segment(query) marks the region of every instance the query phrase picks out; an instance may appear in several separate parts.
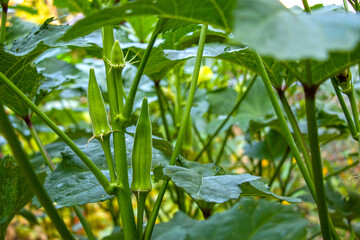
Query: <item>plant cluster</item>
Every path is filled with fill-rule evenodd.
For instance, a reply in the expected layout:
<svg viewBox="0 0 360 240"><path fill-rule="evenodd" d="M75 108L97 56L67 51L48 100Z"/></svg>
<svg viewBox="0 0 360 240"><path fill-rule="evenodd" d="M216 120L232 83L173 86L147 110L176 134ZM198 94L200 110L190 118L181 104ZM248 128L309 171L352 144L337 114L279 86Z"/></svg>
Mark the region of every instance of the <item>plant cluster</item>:
<svg viewBox="0 0 360 240"><path fill-rule="evenodd" d="M37 11L29 6L9 4L9 0L0 0L2 11L0 38L0 207L0 239L5 239L10 222L19 213L33 224L39 224L35 208L43 208L56 231L50 238L75 239L116 239L135 240L146 239L355 239L360 237L360 198L353 173L346 175L358 165L360 124L357 103L360 54L360 8L358 0L344 0L344 6L309 6L306 0L302 0L305 11L300 8L287 9L277 0L137 0L133 1L95 0L77 0L55 1L48 7L59 12L39 26L22 20L15 15L22 11L36 16ZM106 236L95 231L96 227L88 220L87 207L95 203L110 214L113 221L108 224L112 231ZM77 232L61 213L67 209L75 213L84 232ZM85 16L71 25L67 24L70 17Z"/></svg>

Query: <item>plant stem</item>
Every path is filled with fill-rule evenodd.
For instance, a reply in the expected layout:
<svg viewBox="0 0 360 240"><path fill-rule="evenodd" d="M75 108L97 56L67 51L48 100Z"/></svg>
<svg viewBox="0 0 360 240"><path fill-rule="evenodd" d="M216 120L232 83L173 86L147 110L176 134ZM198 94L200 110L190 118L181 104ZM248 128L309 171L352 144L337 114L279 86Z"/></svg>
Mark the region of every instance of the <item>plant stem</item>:
<svg viewBox="0 0 360 240"><path fill-rule="evenodd" d="M8 86L12 91L26 103L33 112L37 114L37 116L57 134L74 152L85 164L95 176L98 180L105 190L107 190L109 185L109 181L96 165L80 150L77 146L63 131L59 129L56 125L47 115L42 112L38 106L37 106L19 89L2 73L0 71L0 78L4 84Z"/></svg>
<svg viewBox="0 0 360 240"><path fill-rule="evenodd" d="M160 85L160 81L156 81L154 82L155 84L156 94L157 94L159 106L160 108L161 117L164 125L166 135L166 139L167 141L171 141L171 137L167 121L165 113L165 108L161 92Z"/></svg>
<svg viewBox="0 0 360 240"><path fill-rule="evenodd" d="M279 121L285 135L285 138L295 158L300 170L311 193L315 200L316 199L315 188L313 184L312 180L302 160L293 138L287 124L281 109L274 92L269 78L264 65L260 56L256 51L254 56L259 69L266 89L270 99Z"/></svg>
<svg viewBox="0 0 360 240"><path fill-rule="evenodd" d="M96 240L95 236L94 236L90 226L87 221L82 212L79 206L74 206L71 208L73 208L77 216L78 217L81 224L82 225L85 232L89 240Z"/></svg>
<svg viewBox="0 0 360 240"><path fill-rule="evenodd" d="M308 0L302 0L305 11L305 12L310 13L311 13L311 10L309 5L307 1Z"/></svg>
<svg viewBox="0 0 360 240"><path fill-rule="evenodd" d="M140 80L146 65L147 61L148 60L153 46L157 37L161 30L163 25L167 20L163 18L159 19L154 30L152 34L149 42L144 54L143 58L142 58L137 72L132 85L126 101L124 112L122 114L125 120L127 120L130 116L132 111L135 98L135 97Z"/></svg>
<svg viewBox="0 0 360 240"><path fill-rule="evenodd" d="M138 239L142 239L143 225L143 215L145 207L146 199L149 193L149 191L137 191L139 192L135 192L135 197L136 195L138 205L137 210L137 223Z"/></svg>
<svg viewBox="0 0 360 240"><path fill-rule="evenodd" d="M32 167L28 157L23 150L11 124L4 110L2 105L0 105L0 130L10 146L14 157L17 161L22 171L26 178L28 183L42 205L45 209L48 215L51 219L58 232L59 232L63 239L75 239L69 231L64 223L58 214L42 184L38 178L35 172Z"/></svg>
<svg viewBox="0 0 360 240"><path fill-rule="evenodd" d="M345 11L345 12L349 12L347 1L348 0L343 0L343 4Z"/></svg>
<svg viewBox="0 0 360 240"><path fill-rule="evenodd" d="M215 164L217 167L220 164L221 158L225 148L227 142L232 131L231 125L226 132L225 139L224 139L219 152L216 159Z"/></svg>
<svg viewBox="0 0 360 240"><path fill-rule="evenodd" d="M36 130L33 125L30 119L30 116L29 116L24 119L30 131L31 135L39 149L40 152L47 166L53 171L55 170L55 167L50 157L44 147L38 135Z"/></svg>
<svg viewBox="0 0 360 240"><path fill-rule="evenodd" d="M335 79L333 78L332 77L331 82L332 84L338 99L340 104L343 111L348 124L349 129L353 138L358 141L358 133L355 127L354 122L352 119L352 118L341 93Z"/></svg>
<svg viewBox="0 0 360 240"><path fill-rule="evenodd" d="M320 221L321 228L323 237L326 240L331 240L331 231L326 199L325 188L324 189L323 176L322 165L320 149L318 137L318 129L316 115L315 97L317 88L317 86L308 87L304 86L306 107L307 122L308 130L308 134L310 146L311 155L312 159L312 167L314 175L314 182L315 184L317 204Z"/></svg>
<svg viewBox="0 0 360 240"><path fill-rule="evenodd" d="M0 39L0 43L3 44L5 43L6 37L6 25L7 17L8 7L8 3L3 3L1 4L2 8L2 15L1 22Z"/></svg>
<svg viewBox="0 0 360 240"><path fill-rule="evenodd" d="M347 95L349 99L352 111L355 124L357 131L358 133L360 130L359 116L358 112L356 102L354 95L354 91L351 91L351 92L347 94Z"/></svg>
<svg viewBox="0 0 360 240"><path fill-rule="evenodd" d="M281 159L272 176L270 180L269 181L268 185L271 189L271 187L274 181L280 172L280 170L282 166L287 158L290 151L290 149L291 148L287 147L284 153L284 154Z"/></svg>
<svg viewBox="0 0 360 240"><path fill-rule="evenodd" d="M131 199L131 193L128 180L128 168L126 150L125 129L125 125L115 118L119 113L117 90L116 84L117 84L113 71L110 71L110 67L104 60L105 64L106 72L110 72L107 76L107 82L109 98L110 110L113 133L114 156L115 160L115 166L117 178L117 187L115 194L119 204L120 214L123 225L124 235L126 240L131 240L136 239L137 234L136 231L135 221ZM114 44L113 25L102 27L103 46L103 50L106 57L110 60L111 54L111 50Z"/></svg>
<svg viewBox="0 0 360 240"><path fill-rule="evenodd" d="M110 178L111 183L115 183L116 181L116 177L115 172L112 155L111 153L110 136L108 135L103 138L103 140L98 141L100 142L104 152L108 167L109 168Z"/></svg>
<svg viewBox="0 0 360 240"><path fill-rule="evenodd" d="M193 127L196 135L200 143L202 144L203 148L205 147L205 143L201 136L199 131L198 130L196 126L196 124L194 124ZM209 146L208 148L207 146L206 151L208 157L208 161L210 162L213 162L211 154L209 150Z"/></svg>
<svg viewBox="0 0 360 240"><path fill-rule="evenodd" d="M182 147L182 141L185 135L188 120L190 116L190 113L195 93L196 89L197 82L200 69L203 52L206 38L206 34L208 25L203 24L201 30L198 48L197 55L190 88L188 96L185 110L183 115L179 132L174 150L171 157L170 164L171 165L175 164L175 162ZM156 201L145 231L144 236L144 240L148 240L150 239L155 222L157 214L158 214L161 203L166 190L167 185L169 180L165 180L163 183L159 192L159 195Z"/></svg>
<svg viewBox="0 0 360 240"><path fill-rule="evenodd" d="M313 177L313 173L311 163L309 152L306 145L305 140L301 132L297 122L288 102L283 91L279 90L278 93L281 102L290 123L294 132L293 137L301 151L307 168L309 172L311 177Z"/></svg>
<svg viewBox="0 0 360 240"><path fill-rule="evenodd" d="M238 99L234 106L231 110L227 116L216 130L208 140L204 147L196 157L194 160L194 161L198 161L204 152L210 145L212 141L217 135L225 125L231 117L236 110L238 109L242 102L243 101L253 85L257 77L257 75L255 75L251 80L248 86L248 87L241 97Z"/></svg>
<svg viewBox="0 0 360 240"><path fill-rule="evenodd" d="M118 103L118 113L120 113L123 111L124 107L124 92L122 80L122 69L112 69L112 70L114 73L114 77L116 85L116 91Z"/></svg>

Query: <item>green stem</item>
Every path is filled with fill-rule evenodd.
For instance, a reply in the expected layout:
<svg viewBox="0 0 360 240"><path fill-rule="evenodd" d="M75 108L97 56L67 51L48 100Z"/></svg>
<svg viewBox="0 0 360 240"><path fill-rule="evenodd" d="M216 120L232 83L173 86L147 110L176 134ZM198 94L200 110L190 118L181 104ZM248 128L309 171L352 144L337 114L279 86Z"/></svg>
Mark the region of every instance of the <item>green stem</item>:
<svg viewBox="0 0 360 240"><path fill-rule="evenodd" d="M87 221L82 212L79 206L73 206L73 208L77 216L78 217L81 224L82 225L85 232L89 240L96 240L96 238L93 233L90 226Z"/></svg>
<svg viewBox="0 0 360 240"><path fill-rule="evenodd" d="M225 138L222 143L221 147L216 159L215 164L217 167L220 164L221 158L225 148L227 142L232 131L232 130L231 126L230 126L226 133Z"/></svg>
<svg viewBox="0 0 360 240"><path fill-rule="evenodd" d="M237 109L238 109L242 102L243 101L253 85L257 77L257 75L255 75L251 80L248 86L248 87L241 97L238 99L234 106L231 110L227 116L216 130L208 140L204 147L196 157L194 160L194 161L198 161L204 152L210 145L212 141L218 134L228 121Z"/></svg>
<svg viewBox="0 0 360 240"><path fill-rule="evenodd" d="M351 92L347 94L347 95L349 99L352 111L355 124L357 130L359 133L360 129L359 116L357 108L356 101L354 95L354 91L351 91Z"/></svg>
<svg viewBox="0 0 360 240"><path fill-rule="evenodd" d="M350 132L353 138L358 141L358 133L355 127L354 121L353 121L349 111L344 100L341 92L340 91L335 79L333 78L332 77L331 82L332 84L338 99L347 121Z"/></svg>
<svg viewBox="0 0 360 240"><path fill-rule="evenodd" d="M343 0L343 4L345 11L345 12L349 12L348 3L347 5L347 0Z"/></svg>
<svg viewBox="0 0 360 240"><path fill-rule="evenodd" d="M201 136L201 135L196 126L196 123L195 125L194 123L193 128L197 137L203 148L205 147L205 143ZM213 162L211 154L209 150L209 146L208 148L207 146L206 151L208 157L208 161L210 162Z"/></svg>
<svg viewBox="0 0 360 240"><path fill-rule="evenodd" d="M115 193L119 204L120 214L123 225L124 234L126 240L131 240L136 239L137 234L136 231L135 221L131 199L131 193L128 180L128 168L126 151L125 128L124 122L117 120L116 117L119 113L117 90L117 83L114 75L114 71L110 71L111 67L105 62L106 73L110 72L107 76L107 82L109 98L110 111L112 123L113 135L114 154L116 175L117 175L117 189ZM113 26L109 25L102 28L103 46L104 55L109 59L111 58L111 52L114 42Z"/></svg>
<svg viewBox="0 0 360 240"><path fill-rule="evenodd" d="M116 84L116 91L118 103L118 112L120 113L123 111L124 107L124 92L122 80L122 69L112 69L112 70L114 73L114 77Z"/></svg>
<svg viewBox="0 0 360 240"><path fill-rule="evenodd" d="M265 87L270 99L279 121L285 135L285 138L292 152L307 185L314 199L316 199L315 188L311 178L302 160L299 152L297 148L288 126L274 92L269 78L264 65L260 56L256 51L254 56L262 77Z"/></svg>
<svg viewBox="0 0 360 240"><path fill-rule="evenodd" d="M109 181L96 165L80 150L77 146L63 131L59 129L53 121L45 114L19 89L2 73L0 71L0 78L4 84L8 86L12 91L26 103L33 112L37 114L37 116L57 134L74 152L85 164L95 176L98 180L105 190L107 190L109 185Z"/></svg>
<svg viewBox="0 0 360 240"><path fill-rule="evenodd" d="M100 142L104 152L108 167L109 168L110 178L111 183L115 183L116 182L116 178L114 166L113 160L111 152L110 140L110 136L108 135L103 138L103 140L98 141Z"/></svg>
<svg viewBox="0 0 360 240"><path fill-rule="evenodd" d="M182 100L183 102L182 96L181 83L180 70L180 66L176 69L175 74L175 84L176 90L175 109L175 115L176 119L175 126L177 128L181 121L182 115Z"/></svg>
<svg viewBox="0 0 360 240"><path fill-rule="evenodd" d="M127 120L130 116L133 109L133 108L135 97L141 77L145 68L145 66L148 60L153 46L157 37L161 30L163 25L167 20L165 19L159 19L153 32L144 54L142 58L137 72L130 90L127 98L126 101L124 112L122 114L124 119Z"/></svg>
<svg viewBox="0 0 360 240"><path fill-rule="evenodd" d="M297 122L288 102L283 91L279 90L278 93L281 102L290 123L294 132L293 136L296 143L303 155L303 157L305 161L306 166L309 172L311 177L313 177L313 174L309 152L309 151L306 145L305 140L301 132Z"/></svg>
<svg viewBox="0 0 360 240"><path fill-rule="evenodd" d="M154 82L155 84L156 94L157 94L159 106L160 108L161 117L164 125L166 135L166 139L167 141L171 141L171 137L169 129L168 124L165 113L165 108L161 92L160 85L160 81L156 81Z"/></svg>
<svg viewBox="0 0 360 240"><path fill-rule="evenodd" d="M2 105L0 105L0 130L10 146L14 157L17 161L22 171L26 178L28 183L42 205L45 209L48 215L52 221L57 230L63 239L75 239L69 231L64 223L58 214L52 202L33 169L28 157L23 150L19 141L17 138L13 128L4 110Z"/></svg>
<svg viewBox="0 0 360 240"><path fill-rule="evenodd" d="M304 8L307 13L311 13L311 10L307 0L302 0Z"/></svg>
<svg viewBox="0 0 360 240"><path fill-rule="evenodd" d="M306 109L308 132L309 140L312 159L312 167L314 175L314 182L315 184L317 204L320 221L321 228L323 237L326 240L331 240L331 231L330 222L328 216L328 212L323 177L322 163L319 143L318 136L318 129L316 115L315 97L317 88L317 86L309 87L304 86L305 95Z"/></svg>
<svg viewBox="0 0 360 240"><path fill-rule="evenodd" d="M269 185L270 189L274 181L280 172L280 170L288 156L288 155L290 151L290 149L291 148L287 147L284 153L284 154L281 159L272 176L269 181L268 187Z"/></svg>
<svg viewBox="0 0 360 240"><path fill-rule="evenodd" d="M138 239L142 239L143 225L143 215L145 207L146 199L149 193L149 191L138 191L140 192L135 192L135 197L136 195L138 205L137 210L137 223Z"/></svg>
<svg viewBox="0 0 360 240"><path fill-rule="evenodd" d="M101 8L101 4L99 0L92 0L94 5L97 9L100 9Z"/></svg>
<svg viewBox="0 0 360 240"><path fill-rule="evenodd" d="M206 38L206 34L208 26L204 24L201 30L198 48L196 60L191 82L191 84L184 113L181 124L175 147L170 160L170 165L174 164L182 147L182 142L185 135L186 128L187 126L187 122L190 116L190 113L195 93L196 89L197 82L200 69L203 52ZM161 203L166 190L167 185L169 180L165 180L160 190L159 195L157 199L146 228L144 238L146 240L150 239L155 222L157 214L158 214Z"/></svg>
<svg viewBox="0 0 360 240"><path fill-rule="evenodd" d="M30 119L30 116L29 116L24 119L30 131L31 135L39 149L40 152L47 166L53 171L55 170L55 167L50 157L44 147L38 135L36 130L33 125Z"/></svg>
<svg viewBox="0 0 360 240"><path fill-rule="evenodd" d="M1 4L2 8L2 15L1 22L0 39L0 43L3 44L5 43L6 37L6 23L7 19L8 5L7 3L3 3Z"/></svg>

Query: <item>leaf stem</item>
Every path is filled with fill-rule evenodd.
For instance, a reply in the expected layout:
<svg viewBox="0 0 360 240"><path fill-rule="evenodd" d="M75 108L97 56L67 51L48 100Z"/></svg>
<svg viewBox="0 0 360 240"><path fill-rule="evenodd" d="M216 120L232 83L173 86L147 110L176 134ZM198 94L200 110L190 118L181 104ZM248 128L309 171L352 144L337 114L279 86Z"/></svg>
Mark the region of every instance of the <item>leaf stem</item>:
<svg viewBox="0 0 360 240"><path fill-rule="evenodd" d="M317 204L323 238L326 240L331 240L331 234L330 221L329 221L326 197L323 179L322 163L319 143L318 136L318 129L316 115L315 97L317 88L317 86L308 87L304 85L305 96L306 110L309 142L312 160L312 167L314 175L314 182L315 184Z"/></svg>
<svg viewBox="0 0 360 240"><path fill-rule="evenodd" d="M305 163L311 177L313 177L313 173L312 168L309 152L306 145L305 140L301 132L297 122L288 102L283 91L279 90L278 93L281 102L290 123L294 132L293 136L301 152L302 152Z"/></svg>
<svg viewBox="0 0 360 240"><path fill-rule="evenodd" d="M196 60L193 73L189 92L185 109L182 119L179 132L174 150L171 157L170 161L170 165L174 165L182 146L182 142L185 135L188 120L190 116L190 113L195 93L196 89L197 82L200 69L201 63L205 42L208 25L202 25L199 42ZM157 215L159 211L160 206L168 184L169 180L165 180L162 185L157 199L155 203L154 208L150 216L147 226L145 230L144 237L145 240L149 240L150 239Z"/></svg>
<svg viewBox="0 0 360 240"><path fill-rule="evenodd" d="M232 127L230 126L226 132L226 134L221 146L220 150L216 158L215 165L218 166L220 164L222 155L225 149L225 147L229 138L230 134L231 136L232 131Z"/></svg>
<svg viewBox="0 0 360 240"><path fill-rule="evenodd" d="M196 157L194 160L194 161L198 161L199 160L201 156L210 145L212 141L218 134L228 121L237 109L238 109L242 102L243 101L253 85L257 77L257 75L255 75L251 80L246 90L237 101L227 116L216 130L211 136L208 140L207 142L200 152Z"/></svg>
<svg viewBox="0 0 360 240"><path fill-rule="evenodd" d="M72 207L74 210L77 216L78 217L81 224L82 225L85 232L89 240L96 240L96 237L95 237L89 224L83 214L80 208L80 207L75 205L75 206Z"/></svg>
<svg viewBox="0 0 360 240"><path fill-rule="evenodd" d="M30 131L31 135L39 149L40 152L47 166L53 171L55 170L55 167L50 157L44 147L39 137L37 132L32 123L30 119L30 116L29 116L24 119Z"/></svg>
<svg viewBox="0 0 360 240"><path fill-rule="evenodd" d="M306 168L294 141L283 114L274 92L269 78L264 65L260 56L256 50L254 56L259 69L266 89L270 99L279 121L285 135L285 138L292 152L307 185L314 199L316 199L315 188L311 178L307 169Z"/></svg>
<svg viewBox="0 0 360 240"><path fill-rule="evenodd" d="M95 176L98 180L105 190L107 190L109 186L109 181L96 165L86 156L68 136L60 129L56 125L47 115L42 112L38 106L37 106L19 89L2 73L0 71L0 78L2 82L6 85L19 97L25 102L33 112L37 114L37 116L57 134L74 152L85 164Z"/></svg>
<svg viewBox="0 0 360 240"><path fill-rule="evenodd" d="M115 183L116 182L116 178L114 166L113 160L111 152L110 138L109 134L108 136L105 136L102 141L101 139L99 142L100 142L104 152L108 167L109 168L110 178L111 183Z"/></svg>
<svg viewBox="0 0 360 240"><path fill-rule="evenodd" d="M347 94L347 95L349 99L352 111L355 124L357 131L358 133L360 130L359 116L358 112L356 102L354 95L354 91L351 91L351 92Z"/></svg>
<svg viewBox="0 0 360 240"><path fill-rule="evenodd" d="M162 101L164 100L162 94L161 95L160 81L156 81L154 82L155 86L156 92L158 99L159 106L161 115L162 121L164 125L166 135L166 139L167 141L171 141L171 137L169 128L168 123L166 118L164 102Z"/></svg>
<svg viewBox="0 0 360 240"><path fill-rule="evenodd" d="M311 9L309 5L307 0L302 0L302 1L304 8L307 13L311 13Z"/></svg>
<svg viewBox="0 0 360 240"><path fill-rule="evenodd" d="M135 192L135 197L136 195L138 205L137 210L137 223L138 239L142 239L143 225L143 216L145 207L146 199L149 193L149 191L138 191L140 192Z"/></svg>
<svg viewBox="0 0 360 240"><path fill-rule="evenodd" d="M60 217L57 212L55 208L52 204L52 202L35 172L32 167L27 155L26 155L21 146L19 141L16 136L15 132L4 110L2 105L0 105L0 130L10 146L13 154L18 163L30 186L33 191L38 198L39 201L45 209L48 215L52 221L57 230L63 239L75 239L67 228L65 224Z"/></svg>
<svg viewBox="0 0 360 240"><path fill-rule="evenodd" d="M280 172L280 170L288 156L290 151L290 149L288 146L285 151L283 156L282 157L273 174L269 181L268 186L271 187L274 181Z"/></svg>
<svg viewBox="0 0 360 240"><path fill-rule="evenodd" d="M155 28L152 34L149 42L146 49L143 57L141 60L138 70L136 74L132 85L130 91L126 100L124 112L122 114L124 119L127 120L130 116L133 109L134 102L136 93L144 70L154 44L156 39L162 28L162 27L167 20L165 19L160 18L157 23Z"/></svg>
<svg viewBox="0 0 360 240"><path fill-rule="evenodd" d="M8 7L8 3L3 3L1 4L2 8L2 15L1 22L0 39L0 43L3 44L5 43L6 37L6 25L7 17Z"/></svg>
<svg viewBox="0 0 360 240"><path fill-rule="evenodd" d="M346 120L348 124L349 129L352 136L357 142L358 140L358 135L359 135L355 127L354 122L347 107L341 92L340 91L335 79L333 78L331 78L331 82L332 84L338 99L345 116Z"/></svg>

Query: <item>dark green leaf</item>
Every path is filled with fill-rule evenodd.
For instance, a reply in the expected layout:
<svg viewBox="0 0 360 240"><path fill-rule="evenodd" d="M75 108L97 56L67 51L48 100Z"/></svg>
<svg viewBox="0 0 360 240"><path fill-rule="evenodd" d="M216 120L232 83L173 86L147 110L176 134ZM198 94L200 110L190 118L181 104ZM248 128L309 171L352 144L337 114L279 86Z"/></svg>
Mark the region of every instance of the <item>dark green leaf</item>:
<svg viewBox="0 0 360 240"><path fill-rule="evenodd" d="M180 20L195 23L204 23L212 25L228 31L232 28L232 11L235 5L235 0L221 1L223 0L199 0L195 1L181 0L176 1L160 0L155 1L149 0L137 0L139 1L129 2L118 7L104 9L79 21L63 36L62 40L67 41L79 37L84 36L105 25L110 24L116 24L129 17L151 15L163 18L168 18L174 20Z"/></svg>
<svg viewBox="0 0 360 240"><path fill-rule="evenodd" d="M10 222L13 218L31 199L33 195L31 188L27 185L27 181L20 170L20 168L16 166L15 161L12 157L8 156L0 160L0 239L4 239L6 234L7 227Z"/></svg>
<svg viewBox="0 0 360 240"><path fill-rule="evenodd" d="M157 240L207 240L260 240L258 239L275 240L281 239L288 240L298 240L305 239L307 222L296 209L290 206L286 206L273 202L269 202L265 200L246 200L244 199L229 210L215 214L205 221L196 221L181 213L177 213L172 221L155 226L154 235L152 239Z"/></svg>

